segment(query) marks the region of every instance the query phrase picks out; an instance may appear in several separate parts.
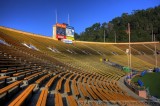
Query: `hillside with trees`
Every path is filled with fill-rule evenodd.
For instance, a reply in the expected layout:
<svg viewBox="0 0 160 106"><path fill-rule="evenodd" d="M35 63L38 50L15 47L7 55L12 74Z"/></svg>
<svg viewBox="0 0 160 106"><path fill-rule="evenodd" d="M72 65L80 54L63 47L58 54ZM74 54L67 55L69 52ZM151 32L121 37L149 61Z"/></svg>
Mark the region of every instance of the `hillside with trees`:
<svg viewBox="0 0 160 106"><path fill-rule="evenodd" d="M133 10L132 14L124 13L120 16L122 17L117 17L111 20L110 22L106 23L107 22L101 23L96 23L89 27L85 29L86 30L78 35L76 32L75 36L76 40L90 41L103 42L104 40L104 33L105 35L105 41L108 42L115 42L115 38L116 38L116 42L128 42L127 26L129 22L130 23L131 33L131 41L134 42L151 41L153 40L152 35L152 34L154 35L155 33L156 40L160 41L160 6L156 6L158 7L150 8L149 8L145 10Z"/></svg>

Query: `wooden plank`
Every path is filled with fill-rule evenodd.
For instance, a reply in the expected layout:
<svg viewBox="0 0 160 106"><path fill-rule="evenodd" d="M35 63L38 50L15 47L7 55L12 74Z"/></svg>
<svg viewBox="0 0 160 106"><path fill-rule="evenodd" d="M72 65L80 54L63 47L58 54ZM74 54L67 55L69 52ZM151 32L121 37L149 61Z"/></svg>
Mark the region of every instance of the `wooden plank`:
<svg viewBox="0 0 160 106"><path fill-rule="evenodd" d="M10 77L8 76L0 76L0 80L4 80L5 79Z"/></svg>
<svg viewBox="0 0 160 106"><path fill-rule="evenodd" d="M79 86L81 91L83 95L83 96L88 97L89 97L89 95L85 89L84 88L82 84L82 83L79 82Z"/></svg>
<svg viewBox="0 0 160 106"><path fill-rule="evenodd" d="M72 80L72 84L74 92L74 95L77 95L75 96L79 95L80 95L80 94L77 87L76 82L76 80Z"/></svg>
<svg viewBox="0 0 160 106"><path fill-rule="evenodd" d="M42 90L37 103L36 106L41 106L42 100L43 102L43 98L45 91L44 89Z"/></svg>
<svg viewBox="0 0 160 106"><path fill-rule="evenodd" d="M17 76L28 73L29 72L31 72L31 69L30 71L26 71L20 72L13 74L13 76Z"/></svg>
<svg viewBox="0 0 160 106"><path fill-rule="evenodd" d="M88 85L86 85L86 89L92 97L94 99L98 99L98 98Z"/></svg>
<svg viewBox="0 0 160 106"><path fill-rule="evenodd" d="M63 104L62 97L60 93L56 93L55 96L55 106L63 106Z"/></svg>
<svg viewBox="0 0 160 106"><path fill-rule="evenodd" d="M101 92L98 92L96 88L93 86L91 86L91 87L94 92L101 100L105 100L105 97L104 96L99 93Z"/></svg>
<svg viewBox="0 0 160 106"><path fill-rule="evenodd" d="M36 73L24 78L26 80L28 80L38 75L43 73L44 72L40 72Z"/></svg>
<svg viewBox="0 0 160 106"><path fill-rule="evenodd" d="M65 91L66 93L70 92L69 81L68 79L67 79L64 86L65 86Z"/></svg>
<svg viewBox="0 0 160 106"><path fill-rule="evenodd" d="M42 81L51 75L52 74L48 74L44 76L35 81L37 84L41 83Z"/></svg>
<svg viewBox="0 0 160 106"><path fill-rule="evenodd" d="M41 92L40 96L36 105L37 106L46 106L46 102L48 94L48 89L43 89Z"/></svg>
<svg viewBox="0 0 160 106"><path fill-rule="evenodd" d="M48 95L48 89L45 89L45 92L43 98L42 105L40 106L46 106L47 97Z"/></svg>
<svg viewBox="0 0 160 106"><path fill-rule="evenodd" d="M76 101L73 96L67 96L68 105L71 106L78 106L78 105Z"/></svg>
<svg viewBox="0 0 160 106"><path fill-rule="evenodd" d="M29 95L33 90L35 86L35 84L32 84L28 86L20 95L9 104L9 106L18 106L22 105L22 104Z"/></svg>
<svg viewBox="0 0 160 106"><path fill-rule="evenodd" d="M50 88L50 87L54 81L58 76L59 75L56 75L50 79L45 86L46 88Z"/></svg>
<svg viewBox="0 0 160 106"><path fill-rule="evenodd" d="M0 94L2 94L15 87L16 86L21 85L19 84L23 81L17 81L1 89L0 90Z"/></svg>

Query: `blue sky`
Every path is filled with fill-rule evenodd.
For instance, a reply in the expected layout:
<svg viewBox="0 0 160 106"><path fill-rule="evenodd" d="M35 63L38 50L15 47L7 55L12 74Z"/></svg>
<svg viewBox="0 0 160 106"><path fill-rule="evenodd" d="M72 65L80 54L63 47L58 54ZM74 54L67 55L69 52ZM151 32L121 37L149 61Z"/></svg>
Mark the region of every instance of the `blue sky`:
<svg viewBox="0 0 160 106"><path fill-rule="evenodd" d="M152 7L154 7L160 5L160 0L0 0L0 26L4 26L29 32L40 34L47 36L52 36L52 27L55 23L55 10L57 10L58 18L58 22L61 23L67 23L68 12L70 16L70 25L74 27L76 32L80 33L80 32L84 31L86 27L88 27L97 22L101 23L110 21L114 18L118 16L121 16L122 13L130 13L134 10L142 9L146 9Z"/></svg>

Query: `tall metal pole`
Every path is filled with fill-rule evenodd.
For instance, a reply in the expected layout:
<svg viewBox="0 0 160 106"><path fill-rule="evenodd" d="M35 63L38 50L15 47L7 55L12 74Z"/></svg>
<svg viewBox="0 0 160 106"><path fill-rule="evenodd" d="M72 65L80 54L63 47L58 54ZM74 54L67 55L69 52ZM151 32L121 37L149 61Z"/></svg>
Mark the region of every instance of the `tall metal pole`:
<svg viewBox="0 0 160 106"><path fill-rule="evenodd" d="M128 61L128 67L130 67L129 60L129 51L127 55Z"/></svg>
<svg viewBox="0 0 160 106"><path fill-rule="evenodd" d="M116 31L115 33L115 44L116 42Z"/></svg>
<svg viewBox="0 0 160 106"><path fill-rule="evenodd" d="M104 30L104 44L105 42L105 28Z"/></svg>
<svg viewBox="0 0 160 106"><path fill-rule="evenodd" d="M131 52L130 39L130 23L128 23L128 28L129 40L129 67L131 70Z"/></svg>
<svg viewBox="0 0 160 106"><path fill-rule="evenodd" d="M69 14L68 15L68 25L70 25Z"/></svg>
<svg viewBox="0 0 160 106"><path fill-rule="evenodd" d="M152 43L153 41L153 28L152 30Z"/></svg>
<svg viewBox="0 0 160 106"><path fill-rule="evenodd" d="M57 10L55 10L56 20L56 24L58 20L57 17Z"/></svg>
<svg viewBox="0 0 160 106"><path fill-rule="evenodd" d="M154 35L154 40L155 44L154 42L155 48L155 65L157 69L157 54L156 45L155 34Z"/></svg>

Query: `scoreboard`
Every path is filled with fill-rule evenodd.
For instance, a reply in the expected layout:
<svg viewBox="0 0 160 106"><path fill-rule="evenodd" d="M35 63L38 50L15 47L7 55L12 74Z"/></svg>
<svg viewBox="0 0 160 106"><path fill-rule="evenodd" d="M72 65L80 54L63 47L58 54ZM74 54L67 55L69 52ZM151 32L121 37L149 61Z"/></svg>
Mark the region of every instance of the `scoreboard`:
<svg viewBox="0 0 160 106"><path fill-rule="evenodd" d="M70 26L67 26L66 29L66 39L73 40L74 40L74 28Z"/></svg>
<svg viewBox="0 0 160 106"><path fill-rule="evenodd" d="M72 40L73 42L74 38L74 27L70 26L68 26L68 25L63 23L63 24L56 23L58 24L54 25L53 30L53 38L59 40L66 40L64 41L68 40Z"/></svg>
<svg viewBox="0 0 160 106"><path fill-rule="evenodd" d="M56 24L56 38L59 39L66 39L66 25L64 24Z"/></svg>

